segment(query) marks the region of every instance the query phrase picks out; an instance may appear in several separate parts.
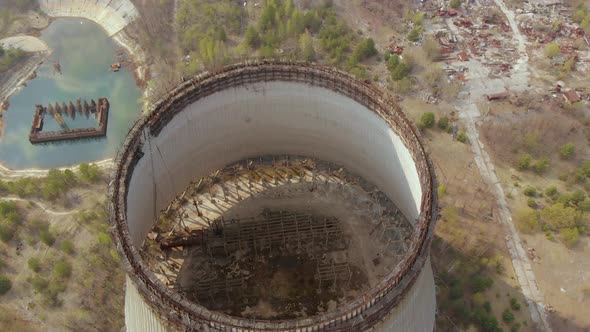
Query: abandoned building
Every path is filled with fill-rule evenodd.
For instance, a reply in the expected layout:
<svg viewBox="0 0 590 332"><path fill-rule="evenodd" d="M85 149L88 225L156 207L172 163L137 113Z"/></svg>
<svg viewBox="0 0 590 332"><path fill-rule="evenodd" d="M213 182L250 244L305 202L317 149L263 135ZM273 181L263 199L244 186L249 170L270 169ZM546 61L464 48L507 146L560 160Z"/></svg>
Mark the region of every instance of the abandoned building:
<svg viewBox="0 0 590 332"><path fill-rule="evenodd" d="M435 292L429 252L437 210L434 170L416 130L391 97L344 72L332 68L277 60L240 63L200 74L180 85L152 106L149 114L135 123L117 157L115 171L109 189L109 211L112 234L127 273L125 320L128 331L395 331L434 331Z"/></svg>

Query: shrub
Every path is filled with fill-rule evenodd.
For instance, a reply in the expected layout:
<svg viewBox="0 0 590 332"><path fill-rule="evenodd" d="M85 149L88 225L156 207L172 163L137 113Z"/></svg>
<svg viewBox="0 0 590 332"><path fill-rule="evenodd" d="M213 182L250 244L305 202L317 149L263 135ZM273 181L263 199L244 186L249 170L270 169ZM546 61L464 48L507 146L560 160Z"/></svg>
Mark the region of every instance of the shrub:
<svg viewBox="0 0 590 332"><path fill-rule="evenodd" d="M0 275L0 295L4 295L5 294L11 289L12 285L11 281L7 277L3 276Z"/></svg>
<svg viewBox="0 0 590 332"><path fill-rule="evenodd" d="M458 219L458 214L457 210L453 207L452 206L448 206L444 208L443 209L441 213L443 219L452 224L454 224Z"/></svg>
<svg viewBox="0 0 590 332"><path fill-rule="evenodd" d="M247 45L252 48L256 48L259 46L260 42L260 37L258 32L255 27L251 26L249 26L245 33L244 42Z"/></svg>
<svg viewBox="0 0 590 332"><path fill-rule="evenodd" d="M97 237L98 243L101 245L110 245L112 240L111 239L109 235L106 233L102 232L97 235Z"/></svg>
<svg viewBox="0 0 590 332"><path fill-rule="evenodd" d="M55 265L54 269L54 273L58 278L62 279L66 279L70 277L71 275L71 266L68 262L64 261L60 261Z"/></svg>
<svg viewBox="0 0 590 332"><path fill-rule="evenodd" d="M562 145L559 151L560 155L563 159L570 159L574 157L575 153L575 145L572 143L569 143Z"/></svg>
<svg viewBox="0 0 590 332"><path fill-rule="evenodd" d="M446 189L447 189L446 185L442 184L440 186L439 184L437 191L439 200L440 199L442 199L446 193Z"/></svg>
<svg viewBox="0 0 590 332"><path fill-rule="evenodd" d="M301 55L304 60L310 62L314 61L315 59L315 51L313 45L313 41L311 35L307 32L306 32L302 34L301 35L299 39L299 46L301 51Z"/></svg>
<svg viewBox="0 0 590 332"><path fill-rule="evenodd" d="M445 130L447 130L449 126L449 120L447 116L443 116L439 118L437 125L440 129Z"/></svg>
<svg viewBox="0 0 590 332"><path fill-rule="evenodd" d="M560 233L560 237L562 241L566 246L566 247L570 248L574 247L577 242L579 238L579 232L577 228L573 227L574 228L566 228L561 230Z"/></svg>
<svg viewBox="0 0 590 332"><path fill-rule="evenodd" d="M457 138L458 141L462 143L466 143L468 140L467 133L466 135L465 131L461 131L458 135Z"/></svg>
<svg viewBox="0 0 590 332"><path fill-rule="evenodd" d="M563 228L572 228L577 226L580 221L582 216L582 212L575 209L571 207L567 207L562 203L559 202L552 205L546 207L541 210L541 219L546 227L551 230L557 230Z"/></svg>
<svg viewBox="0 0 590 332"><path fill-rule="evenodd" d="M66 240L62 242L61 241L60 248L61 250L70 255L72 255L74 252L74 244L70 241Z"/></svg>
<svg viewBox="0 0 590 332"><path fill-rule="evenodd" d="M581 7L577 9L577 10L572 16L572 20L577 23L581 23L584 19L586 16L586 11L584 7Z"/></svg>
<svg viewBox="0 0 590 332"><path fill-rule="evenodd" d="M527 201L527 206L528 206L533 209L537 208L538 207L537 203L534 198L529 198Z"/></svg>
<svg viewBox="0 0 590 332"><path fill-rule="evenodd" d="M489 288L493 285L493 279L492 279L488 277L484 277L476 276L472 281L472 285L471 285L474 292L482 292Z"/></svg>
<svg viewBox="0 0 590 332"><path fill-rule="evenodd" d="M83 180L89 182L95 182L101 179L102 173L99 167L95 164L93 164L81 163L78 170Z"/></svg>
<svg viewBox="0 0 590 332"><path fill-rule="evenodd" d="M372 38L364 39L358 44L351 57L351 63L355 64L377 54L378 53L374 42Z"/></svg>
<svg viewBox="0 0 590 332"><path fill-rule="evenodd" d="M461 5L461 0L451 0L449 5L450 5L451 8L456 9Z"/></svg>
<svg viewBox="0 0 590 332"><path fill-rule="evenodd" d="M556 187L554 186L549 186L545 191L545 195L546 195L553 198L554 197L558 195L558 192Z"/></svg>
<svg viewBox="0 0 590 332"><path fill-rule="evenodd" d="M524 193L525 196L532 197L536 197L537 193L536 189L534 187L530 187L525 188Z"/></svg>
<svg viewBox="0 0 590 332"><path fill-rule="evenodd" d="M560 50L559 45L555 42L554 42L547 44L547 46L545 48L545 53L546 57L551 58L553 58L559 55L560 54Z"/></svg>
<svg viewBox="0 0 590 332"><path fill-rule="evenodd" d="M3 220L1 221L0 222L0 238L3 242L7 242L11 240L16 232L16 226L12 224L8 223Z"/></svg>
<svg viewBox="0 0 590 332"><path fill-rule="evenodd" d="M533 165L533 170L538 174L542 174L546 172L548 169L550 165L549 159L547 158L543 158L539 160Z"/></svg>
<svg viewBox="0 0 590 332"><path fill-rule="evenodd" d="M520 231L527 233L531 233L539 229L539 213L536 211L528 209L521 209L516 212L515 217L516 226L518 227Z"/></svg>
<svg viewBox="0 0 590 332"><path fill-rule="evenodd" d="M49 283L45 278L37 276L33 276L29 281L33 287L35 291L39 293L44 291L48 287Z"/></svg>
<svg viewBox="0 0 590 332"><path fill-rule="evenodd" d="M510 300L510 305L512 309L512 310L519 311L521 307L521 306L517 299L513 297Z"/></svg>
<svg viewBox="0 0 590 332"><path fill-rule="evenodd" d="M521 324L517 322L517 323L514 324L511 328L511 332L519 332L521 327Z"/></svg>
<svg viewBox="0 0 590 332"><path fill-rule="evenodd" d="M392 80L395 81L401 81L408 76L412 69L412 64L407 62L407 59L402 61L397 54L392 54L389 58L386 63L386 68L390 71Z"/></svg>
<svg viewBox="0 0 590 332"><path fill-rule="evenodd" d="M422 29L418 26L417 26L412 29L411 29L407 35L407 37L408 41L412 42L416 42L420 39L421 35L421 31Z"/></svg>
<svg viewBox="0 0 590 332"><path fill-rule="evenodd" d="M425 15L424 13L419 12L412 16L412 22L416 25L423 25L424 21Z"/></svg>
<svg viewBox="0 0 590 332"><path fill-rule="evenodd" d="M48 230L42 230L39 234L39 236L40 240L48 246L52 246L55 242L55 238L52 233Z"/></svg>
<svg viewBox="0 0 590 332"><path fill-rule="evenodd" d="M41 263L39 259L34 257L28 260L28 267L33 271L38 273L41 269Z"/></svg>
<svg viewBox="0 0 590 332"><path fill-rule="evenodd" d="M434 113L430 112L425 112L420 119L418 126L421 129L427 128L431 128L434 126L435 122L435 117Z"/></svg>
<svg viewBox="0 0 590 332"><path fill-rule="evenodd" d="M532 158L530 154L522 154L517 161L517 168L522 171L525 170L529 169L529 168L531 164Z"/></svg>
<svg viewBox="0 0 590 332"><path fill-rule="evenodd" d="M515 317L513 313L508 309L505 309L502 314L503 321L507 323L510 323L514 321Z"/></svg>

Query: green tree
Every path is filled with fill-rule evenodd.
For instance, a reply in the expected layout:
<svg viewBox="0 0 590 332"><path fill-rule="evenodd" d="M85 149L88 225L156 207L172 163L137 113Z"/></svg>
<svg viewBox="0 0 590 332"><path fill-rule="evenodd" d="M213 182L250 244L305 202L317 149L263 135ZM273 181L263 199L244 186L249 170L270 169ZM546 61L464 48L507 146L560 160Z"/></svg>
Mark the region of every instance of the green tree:
<svg viewBox="0 0 590 332"><path fill-rule="evenodd" d="M354 65L359 62L361 62L366 59L377 54L378 53L373 40L374 39L368 38L362 40L357 46L351 58L351 63Z"/></svg>
<svg viewBox="0 0 590 332"><path fill-rule="evenodd" d="M509 324L513 322L515 320L515 316L514 315L509 309L505 309L502 314L503 321Z"/></svg>
<svg viewBox="0 0 590 332"><path fill-rule="evenodd" d="M516 213L514 218L517 226L519 230L525 233L532 233L539 229L539 225L540 217L538 212L530 209L519 209Z"/></svg>
<svg viewBox="0 0 590 332"><path fill-rule="evenodd" d="M461 4L461 0L451 0L450 3L450 7L454 9L457 9Z"/></svg>
<svg viewBox="0 0 590 332"><path fill-rule="evenodd" d="M89 182L95 182L101 179L102 173L99 167L95 164L93 164L81 163L78 170L82 179L83 180ZM210 40L211 39L206 39L205 43L209 42ZM205 51L205 57L207 57L207 51ZM207 47L209 46L204 46Z"/></svg>
<svg viewBox="0 0 590 332"><path fill-rule="evenodd" d="M62 279L66 279L70 277L71 275L71 265L66 261L61 260L57 263L54 268L54 273L58 278Z"/></svg>
<svg viewBox="0 0 590 332"><path fill-rule="evenodd" d="M11 289L12 285L11 281L7 277L0 275L0 295L4 295L5 294Z"/></svg>
<svg viewBox="0 0 590 332"><path fill-rule="evenodd" d="M425 16L425 14L421 12L417 12L419 13L415 13L412 17L412 20L413 24L420 26L423 25Z"/></svg>
<svg viewBox="0 0 590 332"><path fill-rule="evenodd" d="M419 122L418 125L419 129L432 128L436 122L435 115L435 114L431 112L427 112L422 115Z"/></svg>
<svg viewBox="0 0 590 332"><path fill-rule="evenodd" d="M517 299L513 297L510 300L510 305L512 310L517 311L519 311L521 307L521 306Z"/></svg>
<svg viewBox="0 0 590 332"><path fill-rule="evenodd" d="M407 37L408 41L415 42L419 40L421 36L421 28L419 27L415 27L411 29L407 35Z"/></svg>
<svg viewBox="0 0 590 332"><path fill-rule="evenodd" d="M572 228L565 228L560 231L560 237L562 241L568 248L572 248L577 243L580 234L578 228L574 227Z"/></svg>
<svg viewBox="0 0 590 332"><path fill-rule="evenodd" d="M458 141L462 143L466 143L468 140L468 138L466 132L463 130L458 134L457 139Z"/></svg>
<svg viewBox="0 0 590 332"><path fill-rule="evenodd" d="M541 174L545 173L548 169L550 165L549 159L545 157L539 160L533 165L533 169L537 174Z"/></svg>
<svg viewBox="0 0 590 332"><path fill-rule="evenodd" d="M549 58L553 58L559 55L560 54L560 50L559 45L555 42L550 42L545 48L545 56Z"/></svg>
<svg viewBox="0 0 590 332"><path fill-rule="evenodd" d="M301 52L302 58L306 61L311 62L315 60L315 51L313 45L313 41L311 35L308 33L310 32L306 32L302 34L301 35L299 39L299 45Z"/></svg>
<svg viewBox="0 0 590 332"><path fill-rule="evenodd" d="M492 279L488 277L475 276L472 280L471 282L471 286L474 292L482 292L489 288L493 285L493 279Z"/></svg>
<svg viewBox="0 0 590 332"><path fill-rule="evenodd" d="M60 245L60 249L64 252L70 255L71 255L74 253L75 249L74 245L71 241L67 240L63 240Z"/></svg>
<svg viewBox="0 0 590 332"><path fill-rule="evenodd" d="M522 171L527 169L530 167L532 159L532 156L529 154L522 154L517 161L517 168Z"/></svg>
<svg viewBox="0 0 590 332"><path fill-rule="evenodd" d="M386 64L387 67L391 74L392 80L399 81L407 77L413 67L405 61L401 60L397 54L391 55Z"/></svg>
<svg viewBox="0 0 590 332"><path fill-rule="evenodd" d="M39 235L40 240L48 246L52 246L55 242L55 238L52 233L48 230L42 230Z"/></svg>
<svg viewBox="0 0 590 332"><path fill-rule="evenodd" d="M439 118L437 125L439 128L446 131L449 127L449 120L447 116L443 116Z"/></svg>
<svg viewBox="0 0 590 332"><path fill-rule="evenodd" d="M570 159L574 157L575 155L575 145L572 143L567 143L560 147L560 156L564 159Z"/></svg>
<svg viewBox="0 0 590 332"><path fill-rule="evenodd" d="M553 230L557 230L563 228L571 228L576 227L581 220L582 212L578 211L574 208L570 207L566 207L564 204L559 202L552 205L546 207L541 210L541 220L549 229Z"/></svg>
<svg viewBox="0 0 590 332"><path fill-rule="evenodd" d="M41 261L37 258L33 257L28 260L28 267L33 271L38 273L41 269Z"/></svg>
<svg viewBox="0 0 590 332"><path fill-rule="evenodd" d="M251 26L249 26L245 34L244 41L246 44L252 48L257 49L260 44L260 37L258 32L255 27Z"/></svg>
<svg viewBox="0 0 590 332"><path fill-rule="evenodd" d="M580 23L586 16L586 10L584 7L580 7L572 16L572 20L577 23Z"/></svg>

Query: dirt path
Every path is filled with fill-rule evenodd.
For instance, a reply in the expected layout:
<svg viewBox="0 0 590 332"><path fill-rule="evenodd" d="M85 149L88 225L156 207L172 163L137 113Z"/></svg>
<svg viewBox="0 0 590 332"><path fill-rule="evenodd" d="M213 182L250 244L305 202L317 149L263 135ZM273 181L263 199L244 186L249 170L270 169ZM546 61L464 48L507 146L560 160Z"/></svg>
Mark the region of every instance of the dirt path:
<svg viewBox="0 0 590 332"><path fill-rule="evenodd" d="M48 208L42 203L38 201L30 199L25 199L18 197L0 197L0 201L17 201L28 202L32 202L36 205L46 213L56 216L60 216L72 214L78 212L78 210L74 210L61 212L52 210Z"/></svg>
<svg viewBox="0 0 590 332"><path fill-rule="evenodd" d="M36 178L45 177L49 171L49 169L29 169L13 170L1 164L0 165L0 179L15 180L19 178L26 177L31 177ZM94 162L100 169L107 172L111 170L114 165L113 163L113 159L107 159L95 162ZM59 168L61 171L68 169L75 171L78 167L78 165L74 165L72 166Z"/></svg>
<svg viewBox="0 0 590 332"><path fill-rule="evenodd" d="M529 259L525 251L519 235L514 225L504 191L496 173L494 164L479 138L479 132L476 123L481 115L476 103L481 101L485 94L501 92L508 88L510 91L517 92L527 90L529 82L528 56L526 52L526 41L520 32L516 23L514 12L508 9L502 0L494 0L497 5L503 12L506 17L513 32L513 41L517 46L519 57L509 77L493 79L488 77L489 69L478 60L472 59L466 65L469 69L469 82L466 87L467 97L454 103L460 113L460 117L465 126L475 160L483 179L491 188L496 200L500 220L505 226L506 235L505 239L518 282L526 299L532 319L541 331L551 331L543 302L543 296L539 288ZM448 24L451 30L456 30L452 24Z"/></svg>

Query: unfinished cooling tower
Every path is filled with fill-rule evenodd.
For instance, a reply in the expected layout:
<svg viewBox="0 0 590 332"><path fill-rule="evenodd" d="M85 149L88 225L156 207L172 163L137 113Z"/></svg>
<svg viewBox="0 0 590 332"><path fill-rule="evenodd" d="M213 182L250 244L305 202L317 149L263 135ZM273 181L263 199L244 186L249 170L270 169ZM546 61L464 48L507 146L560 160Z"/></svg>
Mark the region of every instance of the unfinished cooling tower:
<svg viewBox="0 0 590 332"><path fill-rule="evenodd" d="M429 252L437 211L434 171L416 130L389 96L337 69L301 63L254 61L229 66L215 72L203 73L181 84L153 106L150 114L135 123L117 157L115 172L110 187L110 219L113 237L127 272L125 315L126 331L434 331L435 293Z"/></svg>

